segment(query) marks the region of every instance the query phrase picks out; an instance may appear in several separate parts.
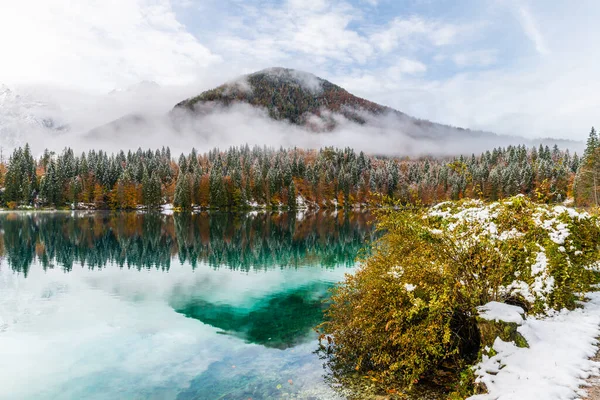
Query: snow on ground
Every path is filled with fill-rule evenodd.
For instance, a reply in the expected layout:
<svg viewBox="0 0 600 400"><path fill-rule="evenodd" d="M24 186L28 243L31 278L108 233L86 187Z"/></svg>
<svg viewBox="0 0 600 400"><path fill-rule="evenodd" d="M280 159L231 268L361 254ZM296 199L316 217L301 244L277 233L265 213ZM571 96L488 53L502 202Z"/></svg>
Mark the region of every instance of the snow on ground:
<svg viewBox="0 0 600 400"><path fill-rule="evenodd" d="M503 303L492 301L483 306L478 307L480 317L486 320L493 321L499 321L510 322L522 325L524 319L523 318L524 310L520 307L510 305Z"/></svg>
<svg viewBox="0 0 600 400"><path fill-rule="evenodd" d="M563 310L543 319L527 318L517 330L527 341L530 348L518 348L513 344L497 339L493 347L497 354L491 357L483 356L483 360L476 367L477 381L485 384L490 393L472 396L470 400L489 400L536 399L553 400L574 399L584 394L580 388L591 375L598 375L600 371L600 363L590 360L597 351L597 338L600 334L600 293L589 293L589 300L582 308L571 311Z"/></svg>
<svg viewBox="0 0 600 400"><path fill-rule="evenodd" d="M301 194L298 194L296 200L297 208L300 209L304 209L308 208L306 202L304 198Z"/></svg>
<svg viewBox="0 0 600 400"><path fill-rule="evenodd" d="M161 207L161 213L165 215L173 215L174 211L173 212L174 208L173 204L166 204L162 206Z"/></svg>

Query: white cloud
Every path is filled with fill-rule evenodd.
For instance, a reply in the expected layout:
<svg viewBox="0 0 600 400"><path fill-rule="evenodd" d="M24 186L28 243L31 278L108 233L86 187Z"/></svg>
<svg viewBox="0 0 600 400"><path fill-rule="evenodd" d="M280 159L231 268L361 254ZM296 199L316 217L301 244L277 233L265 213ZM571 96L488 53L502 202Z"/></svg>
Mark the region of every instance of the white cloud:
<svg viewBox="0 0 600 400"><path fill-rule="evenodd" d="M525 4L521 4L518 8L518 12L519 20L521 24L522 28L527 36L533 43L538 53L543 54L548 54L549 51L544 38L541 32L538 27L537 23L529 9Z"/></svg>
<svg viewBox="0 0 600 400"><path fill-rule="evenodd" d="M474 51L470 51L462 52L455 54L452 58L455 64L460 67L477 66L489 66L495 64L497 60L498 52L497 50L476 50Z"/></svg>
<svg viewBox="0 0 600 400"><path fill-rule="evenodd" d="M428 73L415 76L404 74L396 76L381 68L371 69L357 68L339 78L339 82L349 90L361 96L393 107L417 117L459 126L530 137L558 137L577 140L584 140L592 125L598 125L597 109L600 105L600 83L590 78L596 75L596 66L600 61L593 38L600 33L595 23L600 17L600 6L594 1L584 1L576 3L530 4L525 8L529 26L529 37L537 48L532 53L530 40L524 40L520 30L514 31L524 23L519 17L519 7L513 2L499 2L504 8L491 10L490 15L480 15L483 30L476 35L462 35L451 45L442 48L428 47L432 54L430 63L426 63Z"/></svg>
<svg viewBox="0 0 600 400"><path fill-rule="evenodd" d="M584 79L593 74L593 65L566 66L567 62L556 61L551 64L534 65L511 70L496 69L488 71L458 74L443 80L433 81L407 76L397 79L380 71L358 74L343 81L346 87L360 95L393 107L415 116L452 125L527 137L555 137L578 140L585 139L591 125L597 124L597 110L600 105L600 100L596 94L600 89L600 84Z"/></svg>
<svg viewBox="0 0 600 400"><path fill-rule="evenodd" d="M596 21L600 20L600 6L593 0L547 3L500 0L471 14L468 8L450 13L428 1L422 13L382 15L383 2L377 12L364 2L349 4L343 1L302 0L274 1L163 0L81 1L74 4L68 0L18 2L0 0L3 4L0 16L0 80L6 83L45 84L106 91L144 80L154 80L163 85L189 85L193 81L197 90L208 88L246 73L273 66L287 66L315 73L361 96L393 107L418 117L455 125L530 136L558 136L584 139L591 124L596 124L600 85L590 78L596 75L595 67L600 61L594 40L599 34ZM104 112L90 100L82 114L100 116ZM119 111L119 107L111 107L110 118ZM159 107L169 110L172 99ZM181 11L179 21L173 9Z"/></svg>
<svg viewBox="0 0 600 400"><path fill-rule="evenodd" d="M168 0L80 1L76 3L66 0L53 1L21 2L13 1L3 6L0 15L0 48L2 52L2 61L0 65L0 78L9 83L47 83L104 91L146 79L155 80L164 84L187 83L196 79L198 69L215 63L220 58L213 54L186 31L176 18Z"/></svg>
<svg viewBox="0 0 600 400"><path fill-rule="evenodd" d="M393 18L389 21L376 24L368 23L369 9L362 9L341 1L326 2L321 0L306 1L288 0L282 4L256 5L252 3L244 3L243 14L232 29L228 29L221 35L205 38L214 42L211 48L221 50L225 58L244 58L243 67L252 66L256 69L276 65L292 66L307 69L313 72L330 72L356 66L377 63L382 65L393 63L399 50L405 58L415 58L414 53L429 46L442 47L453 43L471 26L462 26L418 16Z"/></svg>
<svg viewBox="0 0 600 400"><path fill-rule="evenodd" d="M370 40L377 49L385 53L393 51L402 45L407 46L413 46L420 42L425 41L428 45L439 46L448 45L454 41L460 29L456 26L433 21L429 21L419 17L412 17L407 19L399 18L395 18L388 26L374 33L370 36Z"/></svg>
<svg viewBox="0 0 600 400"><path fill-rule="evenodd" d="M273 66L272 64L293 59L307 59L307 65L322 64L332 61L343 63L364 63L373 53L373 49L367 38L356 30L349 27L350 23L361 19L360 11L344 3L315 0L307 1L289 0L280 6L274 7L263 7L246 4L244 10L244 26L238 26L235 30L226 32L216 38L214 47L221 49L229 56L241 55L250 60L263 62L262 66Z"/></svg>
<svg viewBox="0 0 600 400"><path fill-rule="evenodd" d="M427 71L427 66L421 62L405 58L401 58L396 65L391 67L390 70L391 71L408 74L413 74Z"/></svg>

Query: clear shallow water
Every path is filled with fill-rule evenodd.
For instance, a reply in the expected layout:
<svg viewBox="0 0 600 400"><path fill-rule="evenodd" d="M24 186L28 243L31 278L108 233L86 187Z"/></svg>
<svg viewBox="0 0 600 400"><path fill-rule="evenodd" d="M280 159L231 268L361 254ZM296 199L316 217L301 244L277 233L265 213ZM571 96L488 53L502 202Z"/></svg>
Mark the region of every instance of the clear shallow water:
<svg viewBox="0 0 600 400"><path fill-rule="evenodd" d="M189 215L50 213L18 214L0 213L0 399L275 399L280 398L335 399L338 395L325 383L323 362L315 353L317 342L313 327L320 322L328 289L354 269L356 254L372 236L369 216L363 214L311 215L298 219L289 215L249 215L215 214Z"/></svg>

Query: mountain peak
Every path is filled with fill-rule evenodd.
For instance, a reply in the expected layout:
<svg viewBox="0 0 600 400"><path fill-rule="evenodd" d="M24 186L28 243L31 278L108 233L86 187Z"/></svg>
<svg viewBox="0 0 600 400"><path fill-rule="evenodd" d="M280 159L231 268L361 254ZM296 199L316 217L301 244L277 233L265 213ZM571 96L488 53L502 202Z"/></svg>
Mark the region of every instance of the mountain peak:
<svg viewBox="0 0 600 400"><path fill-rule="evenodd" d="M245 103L252 106L265 108L271 118L278 120L286 120L294 124L306 125L318 130L331 130L336 124L331 114L338 114L361 124L365 122L365 114L380 114L392 110L388 108L353 95L341 87L310 73L287 68L276 67L266 69L242 76L232 81L202 93L195 97L182 101L175 106L176 109L186 109L201 113L210 111L216 104L227 107L237 103Z"/></svg>
<svg viewBox="0 0 600 400"><path fill-rule="evenodd" d="M261 70L246 76L247 77L254 77L263 78L281 84L295 84L300 86L307 90L319 92L323 89L323 83L331 83L308 72L282 67L273 67Z"/></svg>

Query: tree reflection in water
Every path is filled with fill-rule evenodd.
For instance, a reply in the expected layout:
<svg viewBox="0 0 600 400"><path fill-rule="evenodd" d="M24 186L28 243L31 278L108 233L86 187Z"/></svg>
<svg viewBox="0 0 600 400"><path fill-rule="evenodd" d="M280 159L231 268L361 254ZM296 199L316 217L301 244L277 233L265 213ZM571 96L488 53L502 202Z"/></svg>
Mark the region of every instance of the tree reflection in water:
<svg viewBox="0 0 600 400"><path fill-rule="evenodd" d="M174 257L195 269L202 261L214 268L226 267L237 270L267 269L277 267L296 267L310 265L329 267L354 264L358 251L373 237L372 216L362 213L339 213L335 215L317 212L300 218L290 213L267 213L249 214L213 213L162 215L155 213L131 213L41 212L37 213L0 213L0 253L12 270L27 275L32 264L37 261L44 269L59 267L68 272L76 265L98 270L112 264L128 268L169 270Z"/></svg>

